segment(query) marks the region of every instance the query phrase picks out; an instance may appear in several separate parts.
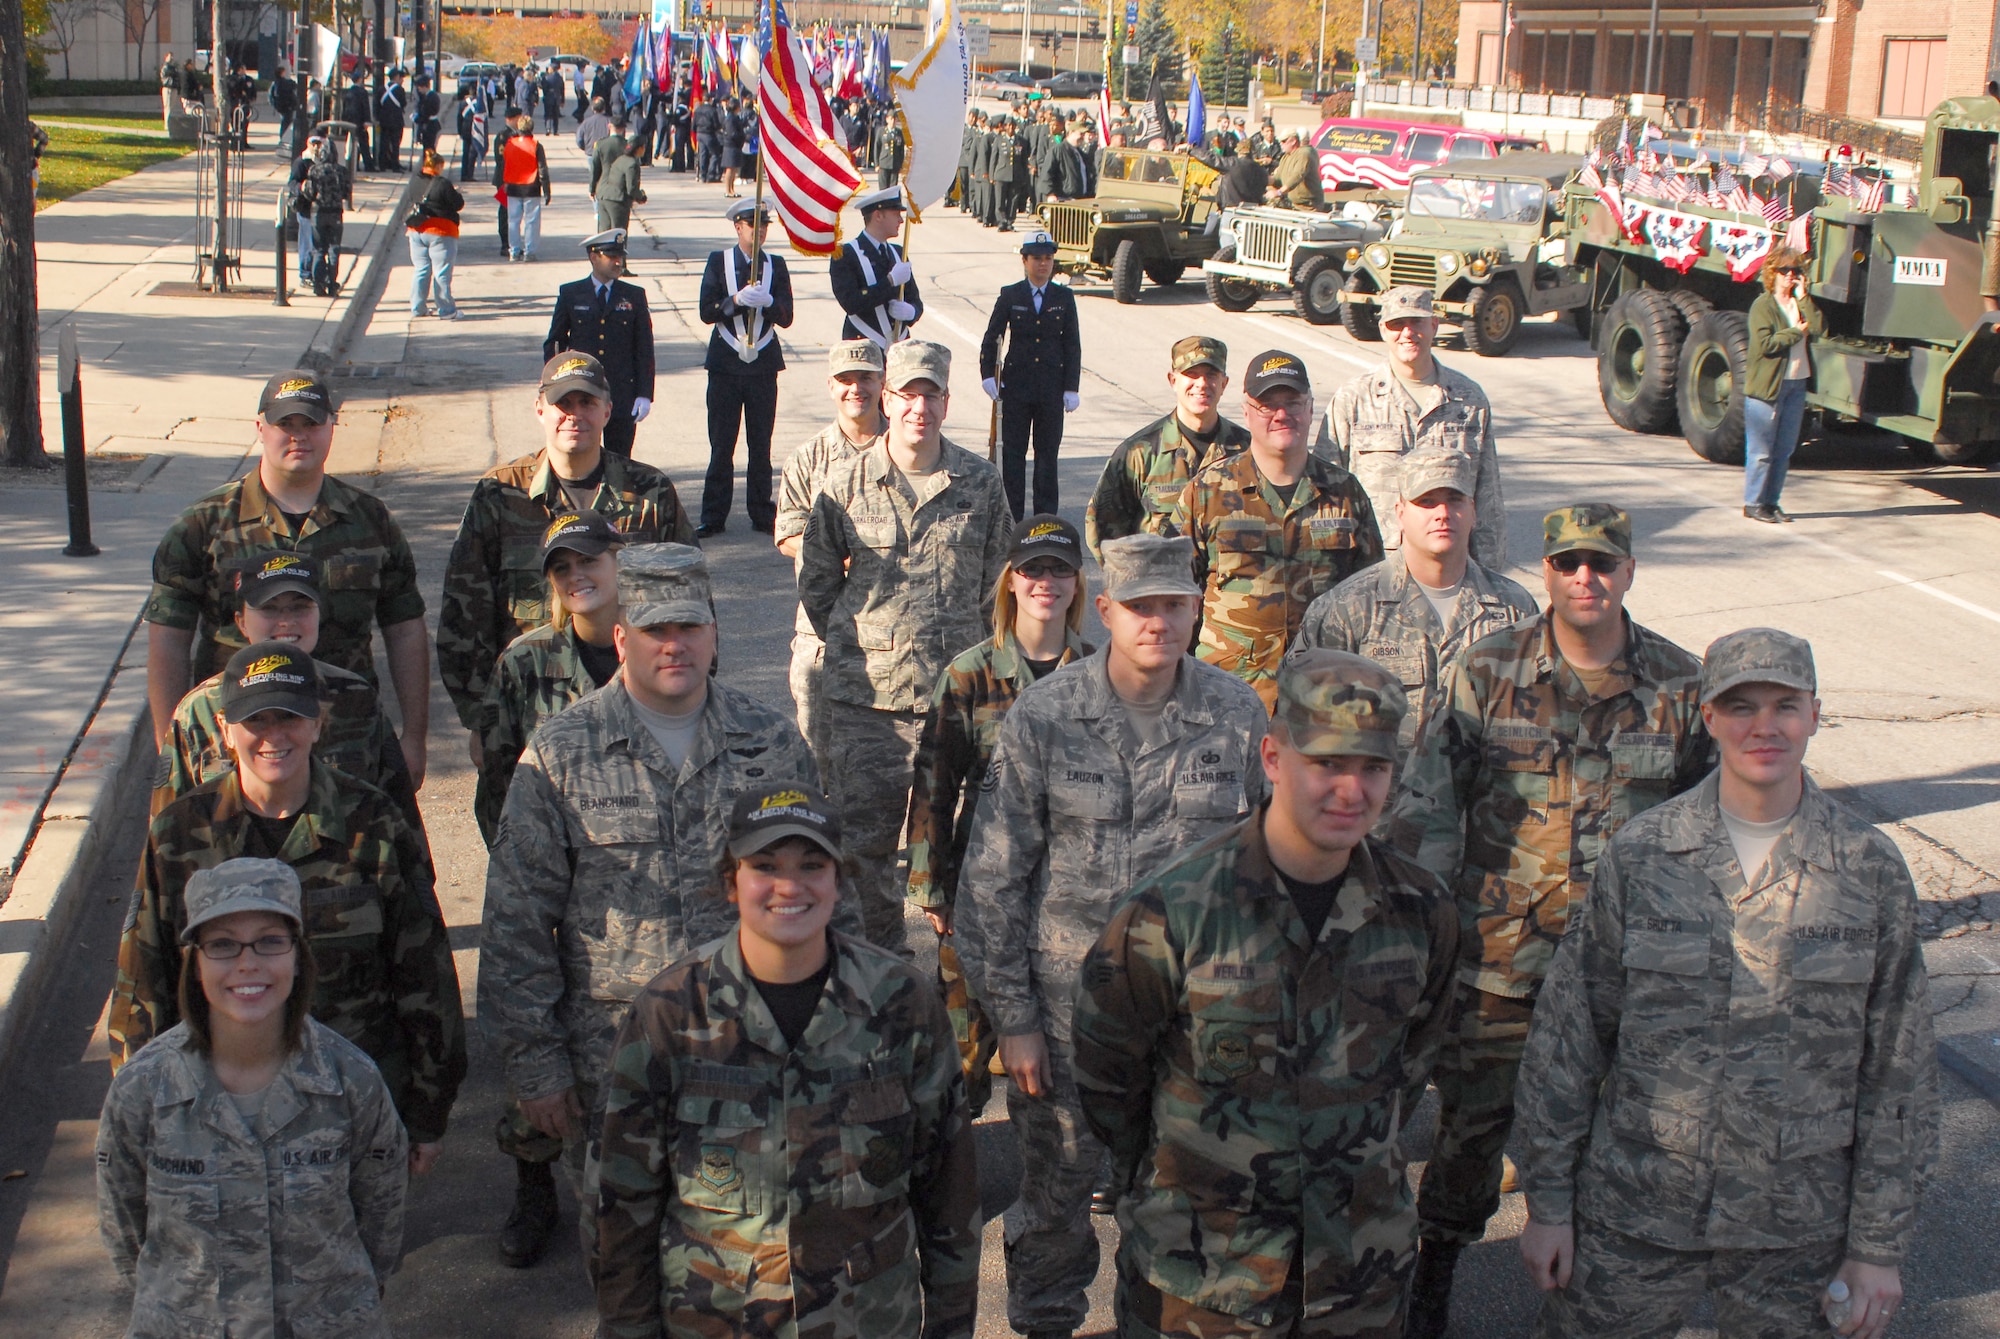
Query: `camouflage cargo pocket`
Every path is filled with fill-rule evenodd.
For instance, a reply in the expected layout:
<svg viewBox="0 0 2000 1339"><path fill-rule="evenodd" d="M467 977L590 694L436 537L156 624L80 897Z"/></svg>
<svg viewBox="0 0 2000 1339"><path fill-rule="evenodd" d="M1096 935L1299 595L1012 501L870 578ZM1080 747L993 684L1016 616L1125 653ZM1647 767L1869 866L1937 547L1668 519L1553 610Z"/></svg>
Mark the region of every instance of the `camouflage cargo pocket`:
<svg viewBox="0 0 2000 1339"><path fill-rule="evenodd" d="M1706 930L1696 933L1627 928L1622 953L1622 963L1626 971L1627 1008L1636 1016L1646 1017L1649 1032L1702 1027L1707 1017L1711 990L1709 985L1711 942Z"/></svg>
<svg viewBox="0 0 2000 1339"><path fill-rule="evenodd" d="M901 1200L909 1193L911 1139L914 1126L913 1110L906 1082L899 1078L868 1080L842 1086L834 1092L834 1111L838 1120L843 1167L841 1180L843 1204L856 1207Z"/></svg>
<svg viewBox="0 0 2000 1339"><path fill-rule="evenodd" d="M1199 1081L1227 1088L1249 1100L1275 1080L1282 1021L1281 986L1276 967L1269 964L1232 965L1236 970L1256 974L1240 980L1193 976L1185 982L1186 1009L1190 1020L1190 1047Z"/></svg>
<svg viewBox="0 0 2000 1339"><path fill-rule="evenodd" d="M1556 741L1552 729L1526 725L1491 729L1484 742L1484 763L1489 779L1489 803L1503 826L1513 827L1525 823L1545 826L1557 764Z"/></svg>
<svg viewBox="0 0 2000 1339"><path fill-rule="evenodd" d="M678 1198L686 1205L715 1213L746 1216L762 1209L760 1188L752 1176L751 1158L763 1124L753 1103L683 1093L677 1102L674 1165Z"/></svg>
<svg viewBox="0 0 2000 1339"><path fill-rule="evenodd" d="M335 592L372 591L378 586L381 560L378 554L364 553L327 558L324 562L323 577L325 589Z"/></svg>

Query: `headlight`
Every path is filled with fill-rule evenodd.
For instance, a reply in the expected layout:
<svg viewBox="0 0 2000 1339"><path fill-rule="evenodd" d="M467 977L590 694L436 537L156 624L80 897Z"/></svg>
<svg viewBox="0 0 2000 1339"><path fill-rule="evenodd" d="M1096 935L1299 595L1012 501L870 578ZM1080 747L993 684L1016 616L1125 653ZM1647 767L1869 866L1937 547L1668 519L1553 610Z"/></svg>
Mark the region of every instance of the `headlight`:
<svg viewBox="0 0 2000 1339"><path fill-rule="evenodd" d="M1100 226L1104 220L1104 216L1101 212L1093 211L1091 217L1092 227Z"/></svg>
<svg viewBox="0 0 2000 1339"><path fill-rule="evenodd" d="M1487 262L1483 257L1473 259L1468 266L1469 273L1475 277L1483 277L1488 271L1489 267Z"/></svg>
<svg viewBox="0 0 2000 1339"><path fill-rule="evenodd" d="M1445 276L1450 276L1456 274L1459 268L1460 262L1459 256L1455 253L1446 252L1440 256L1438 266L1440 273Z"/></svg>
<svg viewBox="0 0 2000 1339"><path fill-rule="evenodd" d="M1370 246L1367 250L1367 259L1369 264L1379 269L1387 268L1390 262L1390 253L1388 248L1379 244Z"/></svg>

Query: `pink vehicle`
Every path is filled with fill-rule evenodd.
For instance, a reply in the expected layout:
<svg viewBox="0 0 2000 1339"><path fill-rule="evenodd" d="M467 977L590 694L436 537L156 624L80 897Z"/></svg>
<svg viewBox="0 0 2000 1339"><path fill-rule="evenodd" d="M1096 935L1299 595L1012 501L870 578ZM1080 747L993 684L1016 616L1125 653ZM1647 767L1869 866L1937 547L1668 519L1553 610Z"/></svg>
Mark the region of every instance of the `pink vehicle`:
<svg viewBox="0 0 2000 1339"><path fill-rule="evenodd" d="M1450 161L1494 158L1503 152L1542 149L1542 142L1526 137L1432 123L1350 118L1329 118L1314 132L1313 143L1318 152L1324 190L1406 189L1415 170Z"/></svg>

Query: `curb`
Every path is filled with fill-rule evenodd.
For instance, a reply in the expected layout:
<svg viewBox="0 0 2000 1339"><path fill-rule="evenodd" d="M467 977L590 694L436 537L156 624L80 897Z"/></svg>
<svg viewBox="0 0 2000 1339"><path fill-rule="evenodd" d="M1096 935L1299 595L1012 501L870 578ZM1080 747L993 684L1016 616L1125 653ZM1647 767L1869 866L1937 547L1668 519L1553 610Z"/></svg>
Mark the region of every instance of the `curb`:
<svg viewBox="0 0 2000 1339"><path fill-rule="evenodd" d="M148 786L153 755L145 680L146 642L130 634L98 706L87 723L49 799L5 903L0 905L0 1069L5 1067L33 1019L47 979L68 939L79 909L95 884L114 816Z"/></svg>
<svg viewBox="0 0 2000 1339"><path fill-rule="evenodd" d="M391 239L402 235L402 220L406 216L421 173L412 171L387 209L349 281L346 307L324 351L317 350L318 334L300 361L301 365L325 370L341 360L374 311L386 284L386 276L393 263L387 260Z"/></svg>

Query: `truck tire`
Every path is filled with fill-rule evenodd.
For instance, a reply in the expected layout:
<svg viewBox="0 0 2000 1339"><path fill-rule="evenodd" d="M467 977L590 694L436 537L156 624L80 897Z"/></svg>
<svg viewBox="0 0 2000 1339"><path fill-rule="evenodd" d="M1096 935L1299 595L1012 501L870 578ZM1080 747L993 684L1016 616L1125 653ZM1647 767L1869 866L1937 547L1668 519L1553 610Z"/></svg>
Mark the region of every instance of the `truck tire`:
<svg viewBox="0 0 2000 1339"><path fill-rule="evenodd" d="M1714 304L1693 290L1678 289L1663 294L1680 315L1685 325L1691 330L1699 318L1714 309Z"/></svg>
<svg viewBox="0 0 2000 1339"><path fill-rule="evenodd" d="M1704 459L1717 464L1741 465L1745 458L1744 392L1747 380L1747 317L1740 312L1709 310L1694 321L1681 351L1677 376L1676 406L1682 431L1692 450Z"/></svg>
<svg viewBox="0 0 2000 1339"><path fill-rule="evenodd" d="M1598 366L1601 397L1609 416L1620 426L1635 432L1667 433L1676 425L1676 394L1679 357L1687 328L1664 293L1650 289L1635 289L1616 300L1605 314L1599 340Z"/></svg>
<svg viewBox="0 0 2000 1339"><path fill-rule="evenodd" d="M1495 281L1475 290L1471 312L1462 328L1467 346L1480 356L1489 357L1504 356L1517 341L1522 317L1522 302L1518 291L1511 283Z"/></svg>
<svg viewBox="0 0 2000 1339"><path fill-rule="evenodd" d="M1938 463L1970 466L1991 463L2000 452L2000 442L1979 442L1975 443L1937 443L1927 444L1933 457Z"/></svg>
<svg viewBox="0 0 2000 1339"><path fill-rule="evenodd" d="M1260 286L1250 281L1204 271L1204 279L1207 295L1212 304L1225 311L1244 312L1252 309L1261 294ZM1234 250L1218 254L1216 259L1226 262L1233 260Z"/></svg>
<svg viewBox="0 0 2000 1339"><path fill-rule="evenodd" d="M1342 302L1340 309L1341 324L1349 335L1358 342L1378 342L1382 339L1379 322L1378 307ZM1347 293L1373 293L1373 289L1367 285L1360 271L1349 275L1341 288Z"/></svg>
<svg viewBox="0 0 2000 1339"><path fill-rule="evenodd" d="M1114 299L1123 305L1139 302L1142 283L1142 266L1137 242L1131 238L1118 242L1111 268L1111 286Z"/></svg>
<svg viewBox="0 0 2000 1339"><path fill-rule="evenodd" d="M1158 261L1147 263L1142 267L1144 274L1156 284L1163 287L1173 286L1183 275L1187 266L1182 262Z"/></svg>
<svg viewBox="0 0 2000 1339"><path fill-rule="evenodd" d="M1589 343L1593 342L1594 314L1591 306L1587 303L1581 306L1571 309L1564 314L1564 318L1578 337Z"/></svg>
<svg viewBox="0 0 2000 1339"><path fill-rule="evenodd" d="M1293 306L1299 316L1314 325L1331 325L1341 320L1344 307L1338 300L1345 279L1333 257L1326 255L1309 256L1299 268L1292 295Z"/></svg>

